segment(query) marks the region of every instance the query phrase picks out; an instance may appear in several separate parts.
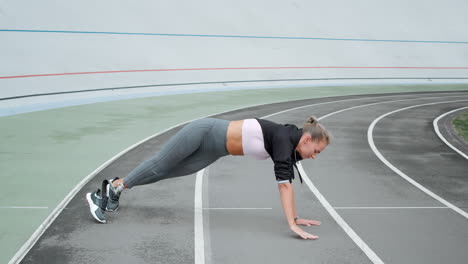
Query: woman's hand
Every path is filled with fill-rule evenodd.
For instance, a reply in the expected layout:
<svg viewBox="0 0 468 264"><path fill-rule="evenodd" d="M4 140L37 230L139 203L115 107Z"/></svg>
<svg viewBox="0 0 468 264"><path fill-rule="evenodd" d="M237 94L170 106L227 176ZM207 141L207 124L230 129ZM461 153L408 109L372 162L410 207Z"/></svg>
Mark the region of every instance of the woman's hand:
<svg viewBox="0 0 468 264"><path fill-rule="evenodd" d="M308 233L304 231L299 227L296 225L291 225L290 228L291 230L304 239L310 239L314 240L319 238L319 237Z"/></svg>
<svg viewBox="0 0 468 264"><path fill-rule="evenodd" d="M321 224L321 222L313 220L303 219L300 218L295 221L297 225L309 226L313 225L317 225L317 226Z"/></svg>

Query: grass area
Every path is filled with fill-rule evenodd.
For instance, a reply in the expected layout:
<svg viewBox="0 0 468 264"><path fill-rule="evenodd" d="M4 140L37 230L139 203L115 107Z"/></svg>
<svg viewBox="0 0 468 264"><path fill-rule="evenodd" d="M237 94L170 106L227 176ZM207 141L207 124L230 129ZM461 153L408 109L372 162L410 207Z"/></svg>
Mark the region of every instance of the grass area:
<svg viewBox="0 0 468 264"><path fill-rule="evenodd" d="M468 111L465 111L461 113L453 120L453 124L455 128L455 129L460 137L461 137L466 141L464 142L468 142Z"/></svg>

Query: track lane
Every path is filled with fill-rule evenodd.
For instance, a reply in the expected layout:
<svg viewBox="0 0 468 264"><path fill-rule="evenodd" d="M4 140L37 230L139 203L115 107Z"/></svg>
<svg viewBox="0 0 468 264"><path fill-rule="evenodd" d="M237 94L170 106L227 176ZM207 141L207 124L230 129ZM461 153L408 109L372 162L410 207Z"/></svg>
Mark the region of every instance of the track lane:
<svg viewBox="0 0 468 264"><path fill-rule="evenodd" d="M377 124L374 132L375 137L379 139L375 144L384 157L396 167L408 175L414 180L423 186L464 211L468 213L468 162L461 156L440 140L432 127L433 120L442 113L452 109L460 108L467 105L468 101L462 102L444 103L422 106L395 113L384 118ZM398 138L393 137L390 135L398 135Z"/></svg>

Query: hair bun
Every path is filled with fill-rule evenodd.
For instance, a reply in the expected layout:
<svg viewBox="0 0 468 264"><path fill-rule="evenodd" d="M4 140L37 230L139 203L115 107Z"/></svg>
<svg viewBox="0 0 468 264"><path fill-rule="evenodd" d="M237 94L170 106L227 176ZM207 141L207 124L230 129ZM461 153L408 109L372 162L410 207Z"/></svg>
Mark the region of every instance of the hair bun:
<svg viewBox="0 0 468 264"><path fill-rule="evenodd" d="M317 124L318 122L317 118L314 116L310 116L308 120L307 119L307 123L313 124Z"/></svg>

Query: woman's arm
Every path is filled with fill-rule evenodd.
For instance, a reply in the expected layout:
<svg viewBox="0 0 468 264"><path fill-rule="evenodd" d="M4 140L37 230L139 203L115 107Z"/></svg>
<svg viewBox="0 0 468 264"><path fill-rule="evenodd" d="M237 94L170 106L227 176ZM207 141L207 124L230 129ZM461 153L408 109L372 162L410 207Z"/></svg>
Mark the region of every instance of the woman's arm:
<svg viewBox="0 0 468 264"><path fill-rule="evenodd" d="M293 186L289 183L279 183L278 186L280 194L282 204L285 215L290 229L304 239L317 239L318 237L310 234L304 231L298 227L294 219L297 215L296 216L296 211L294 197L294 193Z"/></svg>
<svg viewBox="0 0 468 264"><path fill-rule="evenodd" d="M279 183L278 186L280 193L281 200L284 212L289 226L295 225L295 220L293 219L297 216L296 213L295 203L294 196L294 191L293 187L291 183Z"/></svg>

